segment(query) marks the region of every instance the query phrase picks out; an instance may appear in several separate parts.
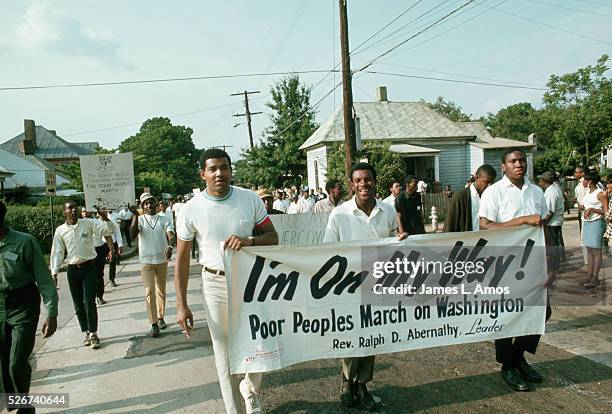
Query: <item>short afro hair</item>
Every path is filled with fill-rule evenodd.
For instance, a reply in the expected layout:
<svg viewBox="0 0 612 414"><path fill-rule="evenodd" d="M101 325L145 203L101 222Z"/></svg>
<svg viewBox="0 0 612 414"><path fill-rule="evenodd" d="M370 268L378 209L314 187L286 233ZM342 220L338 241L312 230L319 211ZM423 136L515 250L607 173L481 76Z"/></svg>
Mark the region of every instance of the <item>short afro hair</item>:
<svg viewBox="0 0 612 414"><path fill-rule="evenodd" d="M205 167L206 160L210 159L219 158L226 158L231 169L231 159L229 155L224 150L216 148L209 148L211 149L204 150L201 154L199 162L199 167L202 171Z"/></svg>

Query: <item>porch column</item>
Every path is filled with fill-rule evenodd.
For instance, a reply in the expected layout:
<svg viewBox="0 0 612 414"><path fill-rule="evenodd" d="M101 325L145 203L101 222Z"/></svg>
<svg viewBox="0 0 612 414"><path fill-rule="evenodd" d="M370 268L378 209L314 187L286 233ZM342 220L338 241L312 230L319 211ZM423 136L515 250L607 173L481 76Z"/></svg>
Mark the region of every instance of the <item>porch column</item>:
<svg viewBox="0 0 612 414"><path fill-rule="evenodd" d="M439 170L439 155L435 155L434 158L434 179L437 183L438 182L440 181Z"/></svg>

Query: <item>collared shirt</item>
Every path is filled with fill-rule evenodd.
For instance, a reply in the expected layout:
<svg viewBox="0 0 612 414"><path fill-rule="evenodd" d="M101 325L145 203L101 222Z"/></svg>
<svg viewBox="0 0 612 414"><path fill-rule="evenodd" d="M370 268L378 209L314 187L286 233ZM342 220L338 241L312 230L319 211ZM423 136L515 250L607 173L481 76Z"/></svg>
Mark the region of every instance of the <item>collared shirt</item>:
<svg viewBox="0 0 612 414"><path fill-rule="evenodd" d="M480 201L479 216L487 219L493 222L501 223L506 222L518 217L536 214L538 214L543 218L548 214L548 210L542 189L535 185L525 178L522 188L516 187L505 175L501 180L488 187L483 193Z"/></svg>
<svg viewBox="0 0 612 414"><path fill-rule="evenodd" d="M298 213L304 213L313 211L315 203L314 199L313 198L309 196L309 198L302 198L298 200L297 207Z"/></svg>
<svg viewBox="0 0 612 414"><path fill-rule="evenodd" d="M422 203L421 194L417 193L409 194L405 191L402 191L396 198L394 207L396 211L401 214L401 219L404 231L411 235L420 234L425 234L425 229L422 218Z"/></svg>
<svg viewBox="0 0 612 414"><path fill-rule="evenodd" d="M121 233L119 225L111 219L113 226L114 230L111 236L113 243L117 243L118 247L123 247L123 242ZM96 239L95 237L94 246L97 247L106 244L106 240L102 233L98 233ZM100 219L95 219L97 226L97 228L101 226L102 228L106 225L104 221Z"/></svg>
<svg viewBox="0 0 612 414"><path fill-rule="evenodd" d="M91 260L97 256L94 245L94 241L97 234L109 237L113 234L114 230L112 221L104 221L98 224L92 219L87 219L79 218L76 224L71 225L66 222L57 228L54 235L52 248L50 257L52 274L59 274L60 267L66 253L66 263L70 265L77 264Z"/></svg>
<svg viewBox="0 0 612 414"><path fill-rule="evenodd" d="M290 201L286 199L281 200L279 199L278 199L274 201L273 206L274 209L281 211L286 213L289 207L290 203Z"/></svg>
<svg viewBox="0 0 612 414"><path fill-rule="evenodd" d="M126 209L124 209L120 211L118 215L121 220L129 221L132 219L133 215L133 214L130 210Z"/></svg>
<svg viewBox="0 0 612 414"><path fill-rule="evenodd" d="M331 211L335 208L338 207L329 199L331 198L326 198L317 202L314 207L314 211L315 213L322 212L327 212ZM342 204L342 202L341 201L338 205Z"/></svg>
<svg viewBox="0 0 612 414"><path fill-rule="evenodd" d="M35 281L43 298L48 317L56 317L58 312L58 296L55 285L48 268L44 261L44 257L39 245L31 235L8 228L4 239L0 240L0 292L5 292L23 287ZM0 313L5 310L0 309Z"/></svg>
<svg viewBox="0 0 612 414"><path fill-rule="evenodd" d="M299 213L298 208L298 204L292 202L289 206L287 210L287 214L294 214Z"/></svg>
<svg viewBox="0 0 612 414"><path fill-rule="evenodd" d="M324 237L324 242L350 241L353 240L370 240L395 236L397 228L397 221L394 209L390 206L378 200L369 216L358 208L354 197L331 211Z"/></svg>
<svg viewBox="0 0 612 414"><path fill-rule="evenodd" d="M583 186L584 178L584 177L579 180L577 185L574 190L574 194L576 199L577 204L582 204L582 201L585 197L589 191L588 188L587 188Z"/></svg>
<svg viewBox="0 0 612 414"><path fill-rule="evenodd" d="M479 231L479 217L480 197L474 185L470 185L471 213L472 225L472 231Z"/></svg>
<svg viewBox="0 0 612 414"><path fill-rule="evenodd" d="M168 220L168 216L163 216L158 213L152 216L147 214L138 217L139 241L139 258L141 264L159 264L167 262L166 252L168 247L167 232L174 232L174 228L171 220Z"/></svg>
<svg viewBox="0 0 612 414"><path fill-rule="evenodd" d="M393 207L394 207L396 198L396 196L392 194L382 200L382 202L388 204Z"/></svg>
<svg viewBox="0 0 612 414"><path fill-rule="evenodd" d="M560 226L564 223L565 200L561 188L554 184L549 186L544 192L544 196L546 201L546 205L549 213L552 213L552 215L548 222L548 226Z"/></svg>

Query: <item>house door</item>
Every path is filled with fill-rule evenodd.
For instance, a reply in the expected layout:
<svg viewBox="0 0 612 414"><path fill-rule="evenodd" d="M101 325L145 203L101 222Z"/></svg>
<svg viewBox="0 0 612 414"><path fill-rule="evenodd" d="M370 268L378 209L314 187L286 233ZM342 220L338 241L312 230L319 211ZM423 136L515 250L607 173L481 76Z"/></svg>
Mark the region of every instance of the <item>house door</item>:
<svg viewBox="0 0 612 414"><path fill-rule="evenodd" d="M408 157L404 158L405 163L406 167L406 174L416 176L428 183L431 184L435 181L435 161L433 156L428 156L424 157Z"/></svg>

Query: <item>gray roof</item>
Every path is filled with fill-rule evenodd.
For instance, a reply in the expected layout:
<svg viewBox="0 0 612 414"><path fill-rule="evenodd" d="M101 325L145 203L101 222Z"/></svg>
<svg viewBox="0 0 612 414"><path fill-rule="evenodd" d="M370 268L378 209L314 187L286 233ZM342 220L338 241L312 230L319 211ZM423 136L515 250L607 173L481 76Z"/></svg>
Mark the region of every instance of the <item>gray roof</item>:
<svg viewBox="0 0 612 414"><path fill-rule="evenodd" d="M360 118L360 127L362 140L386 140L396 142L411 139L460 138L473 138L474 134L469 133L463 128L421 102L354 102L355 114ZM322 124L302 145L299 149L307 149L326 142L342 141L344 136L342 106L340 106L331 117Z"/></svg>
<svg viewBox="0 0 612 414"><path fill-rule="evenodd" d="M493 137L489 132L481 121L468 121L466 122L458 122L459 125L468 133L476 136L476 141L470 144L483 149L497 149L517 147L518 148L531 148L536 145L527 142L519 141L501 137Z"/></svg>
<svg viewBox="0 0 612 414"><path fill-rule="evenodd" d="M0 149L0 169L5 171L14 173L13 176L5 178L4 187L7 189L12 189L20 186L24 186L32 188L45 188L45 168L21 158L7 151ZM68 180L57 174L57 186L70 182Z"/></svg>
<svg viewBox="0 0 612 414"><path fill-rule="evenodd" d="M37 157L45 159L77 158L81 155L93 155L95 148L98 144L93 142L87 143L70 143L58 136L54 134L41 125L36 125L36 148L34 153ZM20 154L20 143L24 140L25 133L22 133L4 143L0 144L0 148L14 154Z"/></svg>

